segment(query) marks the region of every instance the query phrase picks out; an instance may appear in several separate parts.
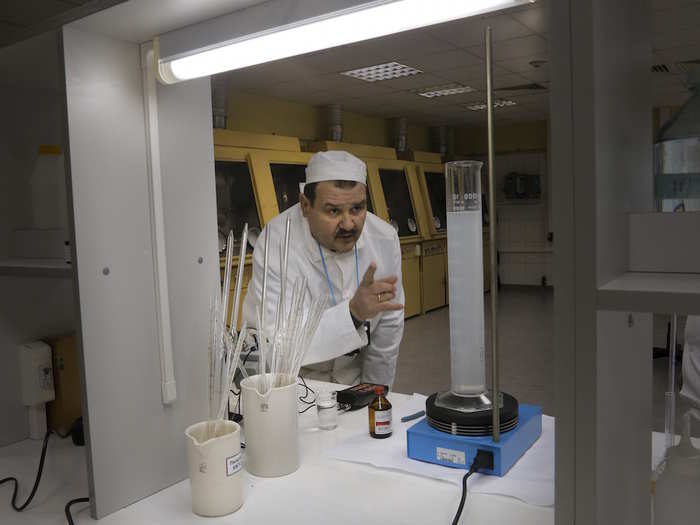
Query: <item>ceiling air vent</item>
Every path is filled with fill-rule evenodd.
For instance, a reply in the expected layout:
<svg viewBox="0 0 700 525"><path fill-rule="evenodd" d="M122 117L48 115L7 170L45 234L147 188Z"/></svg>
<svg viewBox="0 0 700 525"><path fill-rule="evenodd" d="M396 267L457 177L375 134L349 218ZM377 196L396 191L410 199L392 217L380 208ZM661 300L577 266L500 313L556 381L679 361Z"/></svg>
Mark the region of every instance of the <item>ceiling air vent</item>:
<svg viewBox="0 0 700 525"><path fill-rule="evenodd" d="M339 74L366 81L371 82L386 80L419 74L423 71L395 62L390 62L343 72Z"/></svg>

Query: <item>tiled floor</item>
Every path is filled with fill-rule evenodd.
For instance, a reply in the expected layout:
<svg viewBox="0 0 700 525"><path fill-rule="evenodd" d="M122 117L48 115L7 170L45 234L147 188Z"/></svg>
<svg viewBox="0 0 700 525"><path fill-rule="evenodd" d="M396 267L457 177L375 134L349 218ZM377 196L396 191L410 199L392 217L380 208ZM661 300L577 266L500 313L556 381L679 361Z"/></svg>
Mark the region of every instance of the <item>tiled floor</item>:
<svg viewBox="0 0 700 525"><path fill-rule="evenodd" d="M502 286L499 296L500 312L500 357L501 389L515 396L520 402L540 404L546 414L554 415L552 323L553 325L553 293L551 288L516 286ZM399 392L406 393L418 392L426 394L449 389L450 381L449 320L447 307L406 320L404 336L400 352L394 389ZM667 386L668 368L668 358L654 359L652 422L654 431L664 431L664 392ZM491 366L490 337L490 297L486 294L487 383L490 383ZM659 333L655 340L656 346L664 346L665 330L665 321L656 328ZM679 414L683 411L685 405L679 400ZM678 365L677 378L682 373Z"/></svg>
<svg viewBox="0 0 700 525"><path fill-rule="evenodd" d="M540 404L548 415L553 413L553 397L552 308L552 288L503 286L499 295L500 373L501 388L522 402ZM447 308L443 308L406 320L404 336L400 352L396 379L394 387L396 391L406 393L418 392L426 394L448 389L450 385L449 317ZM491 370L489 294L485 294L486 308L487 383L490 379Z"/></svg>

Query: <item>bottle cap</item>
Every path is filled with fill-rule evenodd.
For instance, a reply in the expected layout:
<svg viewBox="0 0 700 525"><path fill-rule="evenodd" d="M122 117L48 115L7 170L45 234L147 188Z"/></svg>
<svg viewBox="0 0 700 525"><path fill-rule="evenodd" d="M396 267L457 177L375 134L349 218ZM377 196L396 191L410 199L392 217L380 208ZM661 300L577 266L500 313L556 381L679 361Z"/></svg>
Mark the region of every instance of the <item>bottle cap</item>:
<svg viewBox="0 0 700 525"><path fill-rule="evenodd" d="M384 387L380 386L375 386L374 390L377 395L383 395L384 393Z"/></svg>

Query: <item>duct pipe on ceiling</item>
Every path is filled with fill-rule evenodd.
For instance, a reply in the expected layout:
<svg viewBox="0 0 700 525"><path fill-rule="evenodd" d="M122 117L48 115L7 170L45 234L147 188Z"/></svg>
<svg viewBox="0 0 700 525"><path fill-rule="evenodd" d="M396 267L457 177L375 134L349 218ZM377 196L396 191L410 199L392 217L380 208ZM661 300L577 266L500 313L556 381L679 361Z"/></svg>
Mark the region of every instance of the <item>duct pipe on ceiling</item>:
<svg viewBox="0 0 700 525"><path fill-rule="evenodd" d="M407 149L407 129L408 125L406 117L399 117L394 119L394 146L397 152L405 152Z"/></svg>
<svg viewBox="0 0 700 525"><path fill-rule="evenodd" d="M443 161L453 158L453 128L445 125L431 127L432 149L434 151L439 151Z"/></svg>
<svg viewBox="0 0 700 525"><path fill-rule="evenodd" d="M221 75L211 77L212 103L213 127L216 128L226 129L227 125L227 111L228 89L228 84L226 78Z"/></svg>
<svg viewBox="0 0 700 525"><path fill-rule="evenodd" d="M327 126L327 136L328 140L340 142L343 140L343 119L342 106L339 104L331 104L326 106Z"/></svg>

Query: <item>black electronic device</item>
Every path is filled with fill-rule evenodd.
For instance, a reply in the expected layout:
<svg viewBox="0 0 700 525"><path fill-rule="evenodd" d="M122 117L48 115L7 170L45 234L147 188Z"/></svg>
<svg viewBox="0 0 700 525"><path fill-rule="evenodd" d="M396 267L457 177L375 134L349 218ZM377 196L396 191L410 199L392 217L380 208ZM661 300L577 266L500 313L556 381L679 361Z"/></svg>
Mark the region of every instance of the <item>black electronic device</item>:
<svg viewBox="0 0 700 525"><path fill-rule="evenodd" d="M337 391L337 400L341 409L350 410L355 410L369 405L369 403L375 398L375 389L378 385L384 389L385 394L389 392L389 387L386 385L382 385L367 383L361 383L345 389Z"/></svg>

